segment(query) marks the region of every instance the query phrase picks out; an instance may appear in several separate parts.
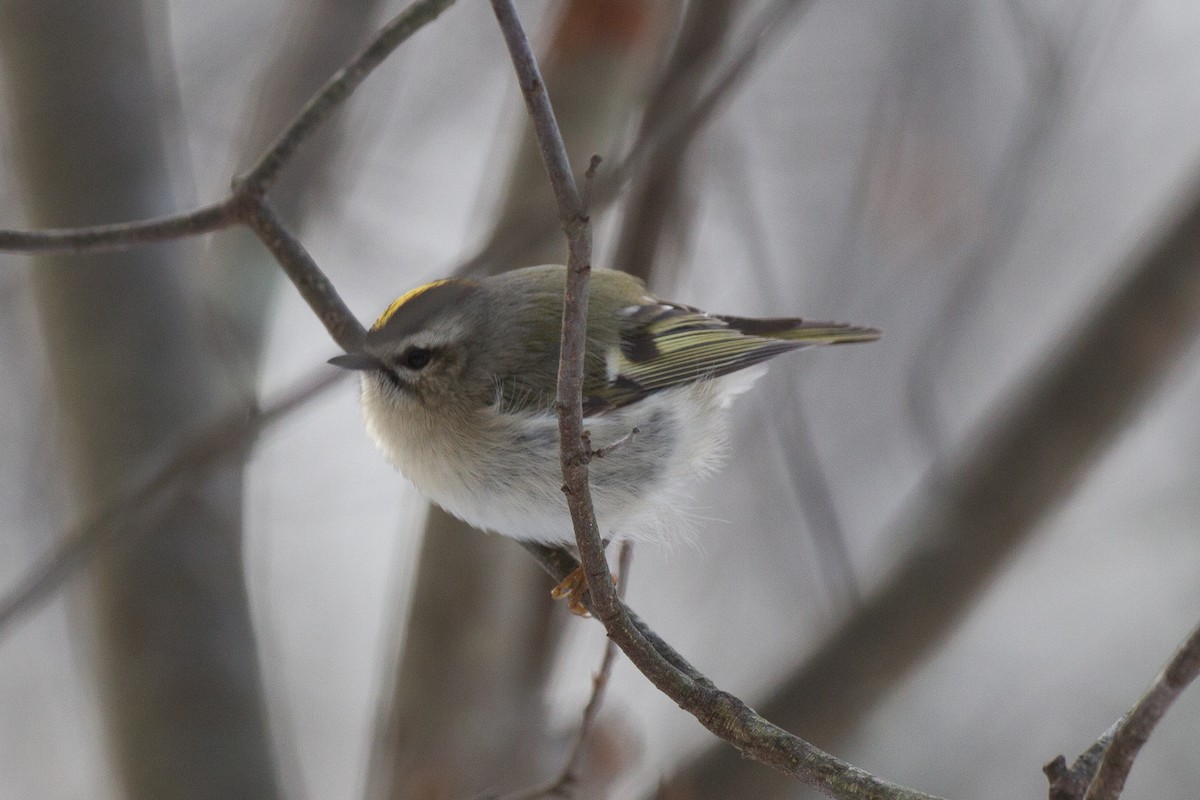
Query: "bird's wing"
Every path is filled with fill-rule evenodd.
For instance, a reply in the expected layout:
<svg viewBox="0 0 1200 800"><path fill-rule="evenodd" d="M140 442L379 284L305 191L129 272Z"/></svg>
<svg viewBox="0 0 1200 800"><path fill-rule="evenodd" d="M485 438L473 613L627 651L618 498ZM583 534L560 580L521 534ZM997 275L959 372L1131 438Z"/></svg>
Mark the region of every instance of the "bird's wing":
<svg viewBox="0 0 1200 800"><path fill-rule="evenodd" d="M661 303L632 307L621 312L626 318L618 346L607 353L605 386L587 400L591 410L599 410L627 405L655 392L703 379L719 377L751 366L784 352L815 345L872 340L878 338L878 331L838 323L812 322L799 319L753 319L710 315L696 309L674 304Z"/></svg>

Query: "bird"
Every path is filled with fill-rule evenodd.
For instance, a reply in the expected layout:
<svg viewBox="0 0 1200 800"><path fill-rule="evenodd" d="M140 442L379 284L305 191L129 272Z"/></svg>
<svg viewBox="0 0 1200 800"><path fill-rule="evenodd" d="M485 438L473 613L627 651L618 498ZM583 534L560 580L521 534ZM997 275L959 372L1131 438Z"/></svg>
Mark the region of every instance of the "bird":
<svg viewBox="0 0 1200 800"><path fill-rule="evenodd" d="M361 401L367 432L389 462L432 502L473 526L517 539L557 546L574 544L573 528L563 493L555 402L566 266L543 265L511 270L488 277L439 279L408 291L386 307L355 350L330 359L333 365L361 372ZM641 280L618 270L595 268L591 270L582 402L584 425L593 451L604 454L590 463L590 485L598 525L605 539L669 542L678 537L680 512L701 477L718 468L726 451L731 403L764 373L767 359L810 346L875 341L881 334L876 328L795 318L751 318L714 314L653 296ZM555 595L571 594L572 611L582 612L579 587L559 586Z"/></svg>

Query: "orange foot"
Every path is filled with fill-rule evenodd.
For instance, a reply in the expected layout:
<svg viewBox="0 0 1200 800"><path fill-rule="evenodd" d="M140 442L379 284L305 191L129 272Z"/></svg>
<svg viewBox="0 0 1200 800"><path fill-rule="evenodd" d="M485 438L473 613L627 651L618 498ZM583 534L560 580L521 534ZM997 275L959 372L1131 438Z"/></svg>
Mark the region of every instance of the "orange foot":
<svg viewBox="0 0 1200 800"><path fill-rule="evenodd" d="M587 608L584 599L587 592L587 585L582 566L573 570L558 584L551 591L552 598L556 600L566 599L568 608L572 613L582 617L589 617L590 613ZM610 575L613 584L617 585L617 576Z"/></svg>

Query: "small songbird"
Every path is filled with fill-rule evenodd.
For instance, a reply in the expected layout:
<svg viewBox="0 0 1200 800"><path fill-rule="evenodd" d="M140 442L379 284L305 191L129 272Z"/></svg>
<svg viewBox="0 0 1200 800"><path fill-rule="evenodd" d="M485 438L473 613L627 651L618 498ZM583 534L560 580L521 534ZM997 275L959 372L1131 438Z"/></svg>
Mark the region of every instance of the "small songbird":
<svg viewBox="0 0 1200 800"><path fill-rule="evenodd" d="M362 372L362 400L368 433L385 455L427 498L471 525L519 539L558 545L574 543L573 529L562 490L555 397L566 267L546 264L479 279L448 279L425 284L396 299L370 328L360 351L334 357L330 363ZM696 478L716 468L724 449L731 401L765 372L763 361L789 351L815 345L872 341L880 337L877 329L793 318L755 319L716 315L651 296L640 280L619 271L595 269L591 273L583 397L584 423L592 448L605 454L590 463L590 483L599 528L606 538L666 540L680 527L672 523Z"/></svg>

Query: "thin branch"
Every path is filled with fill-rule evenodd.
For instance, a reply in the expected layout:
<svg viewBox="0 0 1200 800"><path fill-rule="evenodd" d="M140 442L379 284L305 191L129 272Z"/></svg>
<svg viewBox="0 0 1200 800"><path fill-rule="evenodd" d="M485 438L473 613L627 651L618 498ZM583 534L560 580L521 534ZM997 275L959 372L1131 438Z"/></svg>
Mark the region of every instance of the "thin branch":
<svg viewBox="0 0 1200 800"><path fill-rule="evenodd" d="M231 194L223 200L182 214L128 223L35 231L0 230L0 251L81 253L126 248L143 244L211 232L232 226L239 221L239 209L248 197L260 195L267 190L298 148L334 110L338 108L385 58L418 30L438 17L455 0L418 0L395 17L312 97L295 119L247 173L234 179Z"/></svg>
<svg viewBox="0 0 1200 800"><path fill-rule="evenodd" d="M675 114L665 115L660 126L641 131L631 148L614 166L598 176L589 194L589 202L585 207L591 210L604 208L616 199L631 179L643 171L661 152L686 147L707 125L721 106L741 84L772 40L789 30L789 11L806 9L810 4L807 0L777 0L754 21L744 46L728 62L725 68L692 106L682 100L688 95L686 83L678 82L660 89L664 108L678 109ZM511 263L515 254L532 248L553 230L551 225L531 226L524 236L508 236L488 242L481 250L454 269L455 276L474 275L493 263Z"/></svg>
<svg viewBox="0 0 1200 800"><path fill-rule="evenodd" d="M596 448L591 448L589 432L585 430L584 434L587 445L587 450L589 459L605 458L625 445L629 444L640 432L640 428L635 426L625 434L609 444Z"/></svg>
<svg viewBox="0 0 1200 800"><path fill-rule="evenodd" d="M613 639L607 639L599 669L593 677L593 688L582 714L573 744L558 775L548 782L534 789L504 795L500 800L538 800L549 797L571 797L577 780L577 770L592 729L598 715L616 658L617 648ZM618 595L623 601L628 585L630 564L632 557L632 543L627 540L622 542L618 558Z"/></svg>
<svg viewBox="0 0 1200 800"><path fill-rule="evenodd" d="M365 336L364 328L341 298L332 284L296 237L288 231L265 196L247 196L239 206L239 217L258 237L272 254L338 345L348 352L356 352Z"/></svg>
<svg viewBox="0 0 1200 800"><path fill-rule="evenodd" d="M613 250L612 263L646 281L652 269L664 260L662 243L669 235L684 240L690 227L686 224L688 204L684 189L688 147L668 147L665 141L656 150L641 175L632 181L622 205L622 220ZM733 33L732 19L739 0L719 0L703 4L696 3L687 5L673 50L647 100L639 131L639 138L649 138L647 133L662 126L664 119L669 119L674 107L693 108L709 71L718 62L721 46Z"/></svg>
<svg viewBox="0 0 1200 800"><path fill-rule="evenodd" d="M797 778L834 798L924 798L929 797L882 781L835 758L764 720L733 695L720 691L705 679L698 679L694 669L682 670L655 647L632 620L610 581L609 572L587 484L588 470L587 448L583 438L581 397L590 253L589 226L544 89L535 60L511 0L492 0L492 6L508 46L559 203L560 219L567 237L569 258L566 284L557 401L562 467L567 498L590 595L591 609L615 642L652 683L719 736L734 745L740 752Z"/></svg>
<svg viewBox="0 0 1200 800"><path fill-rule="evenodd" d="M784 474L815 550L817 579L827 587L831 601L852 609L861 603L862 597L830 477L820 457L803 397L796 387L779 382L775 384L776 397L765 399L766 406L784 410L776 421L777 429L772 439L785 465ZM748 279L762 291L763 296L787 296L784 278L790 276L790 270L780 265L766 244L768 234L762 222L766 215L758 202L742 147L734 147L731 156L720 158L721 174L718 183L730 199L725 203L729 220L739 230L748 254Z"/></svg>
<svg viewBox="0 0 1200 800"><path fill-rule="evenodd" d="M1200 673L1200 626L1197 626L1179 648L1150 688L1118 724L1084 800L1116 800L1120 795L1126 779L1141 748L1148 740L1155 727L1182 692Z"/></svg>
<svg viewBox="0 0 1200 800"><path fill-rule="evenodd" d="M261 433L344 377L340 372L322 368L319 372L300 381L273 401L257 411L240 408L233 410L192 438L173 448L170 457L150 470L108 505L69 531L39 565L30 570L0 601L0 633L7 629L20 615L32 609L87 563L99 548L146 527L133 523L137 513L153 503L167 501L155 510L161 515L186 487L224 462L246 452Z"/></svg>
<svg viewBox="0 0 1200 800"><path fill-rule="evenodd" d="M1114 724L1082 754L1075 761L1068 770L1064 757L1060 755L1044 766L1043 770L1050 782L1049 793L1049 800L1080 800L1094 777L1104 754L1110 744L1120 721Z"/></svg>
<svg viewBox="0 0 1200 800"><path fill-rule="evenodd" d="M50 229L35 231L0 230L0 251L39 252L94 252L132 247L136 245L169 240L212 232L228 227L236 222L232 207L232 199L228 198L217 203L205 206L185 214L167 216L139 222L120 223L78 228Z"/></svg>
<svg viewBox="0 0 1200 800"><path fill-rule="evenodd" d="M643 667L641 654L635 659L620 637L609 630L609 634L635 666L682 708L695 716L708 729L738 749L744 755L772 766L815 787L828 796L845 800L940 800L935 796L903 788L879 779L821 751L763 719L736 697L720 690L658 635L632 609L620 602L621 613L653 653L659 667L672 670L686 682L691 694L681 698L672 690L665 689ZM535 559L555 582L560 582L581 565L566 549L522 541L521 546ZM585 601L593 615L599 618L590 595ZM768 751L769 759L758 757L757 748ZM798 773L818 775L816 781L810 781Z"/></svg>
<svg viewBox="0 0 1200 800"><path fill-rule="evenodd" d="M615 642L609 638L606 643L600 667L593 679L593 690L583 712L575 743L559 777L559 785L573 784L579 761L603 702L605 692L618 652ZM632 558L632 542L625 541L620 544L617 573L619 582L617 588L618 598L623 602L630 576L630 566Z"/></svg>
<svg viewBox="0 0 1200 800"><path fill-rule="evenodd" d="M355 55L346 66L333 75L305 106L296 118L252 168L234 182L235 186L242 185L264 190L274 181L280 171L303 141L309 137L323 121L347 99L374 69L380 65L396 48L420 29L437 18L455 0L417 0L387 23L366 46Z"/></svg>

